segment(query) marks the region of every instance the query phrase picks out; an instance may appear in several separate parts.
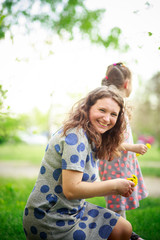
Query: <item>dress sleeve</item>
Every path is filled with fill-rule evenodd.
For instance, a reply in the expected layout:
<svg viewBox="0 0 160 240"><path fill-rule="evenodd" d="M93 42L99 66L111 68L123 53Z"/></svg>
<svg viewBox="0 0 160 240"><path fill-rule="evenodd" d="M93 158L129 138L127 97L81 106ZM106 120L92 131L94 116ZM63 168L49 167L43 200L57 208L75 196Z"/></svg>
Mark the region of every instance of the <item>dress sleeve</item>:
<svg viewBox="0 0 160 240"><path fill-rule="evenodd" d="M74 128L72 131L67 132L67 134L64 138L62 142L62 169L74 170L82 172L84 172L84 170L88 154L90 145L86 136L83 130L76 131Z"/></svg>

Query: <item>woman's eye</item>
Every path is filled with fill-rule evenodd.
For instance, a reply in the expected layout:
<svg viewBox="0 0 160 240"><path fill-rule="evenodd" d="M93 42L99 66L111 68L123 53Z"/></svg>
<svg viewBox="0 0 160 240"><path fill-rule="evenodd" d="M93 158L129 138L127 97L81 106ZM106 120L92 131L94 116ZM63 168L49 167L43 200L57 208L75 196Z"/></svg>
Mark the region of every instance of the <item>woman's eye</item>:
<svg viewBox="0 0 160 240"><path fill-rule="evenodd" d="M112 113L111 115L117 117L117 114L116 113Z"/></svg>
<svg viewBox="0 0 160 240"><path fill-rule="evenodd" d="M101 112L105 112L105 110L104 109L100 109Z"/></svg>

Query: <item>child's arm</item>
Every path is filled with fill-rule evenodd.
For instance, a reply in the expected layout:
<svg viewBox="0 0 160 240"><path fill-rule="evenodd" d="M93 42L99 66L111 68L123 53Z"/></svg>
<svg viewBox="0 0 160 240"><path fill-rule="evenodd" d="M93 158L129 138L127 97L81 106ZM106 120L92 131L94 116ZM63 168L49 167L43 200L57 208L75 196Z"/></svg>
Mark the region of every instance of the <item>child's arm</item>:
<svg viewBox="0 0 160 240"><path fill-rule="evenodd" d="M144 144L133 144L125 143L125 142L121 144L121 149L124 150L133 152L138 153L142 155L146 153L148 149L146 145Z"/></svg>

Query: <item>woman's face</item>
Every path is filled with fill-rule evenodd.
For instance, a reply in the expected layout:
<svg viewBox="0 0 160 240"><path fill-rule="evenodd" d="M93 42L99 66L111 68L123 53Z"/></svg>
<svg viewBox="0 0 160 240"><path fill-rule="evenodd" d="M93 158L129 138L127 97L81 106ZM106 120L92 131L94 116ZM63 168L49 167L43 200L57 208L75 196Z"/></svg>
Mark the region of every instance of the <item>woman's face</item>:
<svg viewBox="0 0 160 240"><path fill-rule="evenodd" d="M120 108L116 101L115 101L111 98L103 98L103 99L96 100L98 101L90 108L89 114L89 118L92 125L93 125L97 132L101 133L102 134L112 128L113 128L116 123L120 110Z"/></svg>

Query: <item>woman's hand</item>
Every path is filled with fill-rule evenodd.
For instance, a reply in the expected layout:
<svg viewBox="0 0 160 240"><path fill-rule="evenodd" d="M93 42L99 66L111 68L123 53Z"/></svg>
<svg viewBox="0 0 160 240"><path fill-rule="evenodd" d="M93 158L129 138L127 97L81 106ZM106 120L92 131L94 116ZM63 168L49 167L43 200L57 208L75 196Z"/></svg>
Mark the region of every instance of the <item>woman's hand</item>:
<svg viewBox="0 0 160 240"><path fill-rule="evenodd" d="M121 179L119 178L114 180L116 181L117 194L121 195L125 197L129 197L132 193L134 190L134 186L135 186L134 182L124 179Z"/></svg>

